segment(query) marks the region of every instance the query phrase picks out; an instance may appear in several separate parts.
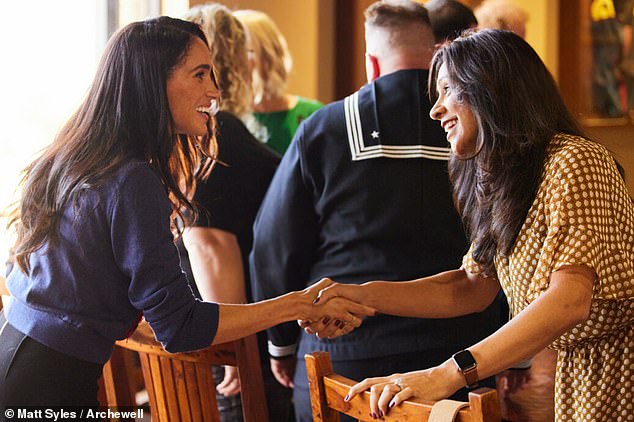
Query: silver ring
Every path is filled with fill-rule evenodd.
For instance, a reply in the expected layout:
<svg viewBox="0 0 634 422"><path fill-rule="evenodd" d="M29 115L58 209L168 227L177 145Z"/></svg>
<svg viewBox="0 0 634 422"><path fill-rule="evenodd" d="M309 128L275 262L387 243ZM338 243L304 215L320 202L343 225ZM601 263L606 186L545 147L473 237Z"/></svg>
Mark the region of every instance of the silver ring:
<svg viewBox="0 0 634 422"><path fill-rule="evenodd" d="M400 388L399 392L403 390L404 388L401 384L402 380L401 378L397 378L391 382Z"/></svg>

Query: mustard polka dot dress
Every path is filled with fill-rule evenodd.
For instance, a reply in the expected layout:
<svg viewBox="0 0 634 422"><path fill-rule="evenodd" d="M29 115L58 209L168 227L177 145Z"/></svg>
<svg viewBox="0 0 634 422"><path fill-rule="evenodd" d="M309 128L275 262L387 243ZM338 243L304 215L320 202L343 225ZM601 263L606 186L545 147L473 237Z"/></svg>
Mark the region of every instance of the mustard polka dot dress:
<svg viewBox="0 0 634 422"><path fill-rule="evenodd" d="M589 318L553 342L550 347L558 351L555 391L555 412L557 421L634 421L634 205L610 155L603 146L575 136L558 135L551 141L541 184L510 256L497 255L495 263L498 278L508 298L513 317L520 312L548 288L550 273L566 265L587 265L597 273ZM464 257L463 266L467 271L479 273L480 269L473 259L472 250Z"/></svg>

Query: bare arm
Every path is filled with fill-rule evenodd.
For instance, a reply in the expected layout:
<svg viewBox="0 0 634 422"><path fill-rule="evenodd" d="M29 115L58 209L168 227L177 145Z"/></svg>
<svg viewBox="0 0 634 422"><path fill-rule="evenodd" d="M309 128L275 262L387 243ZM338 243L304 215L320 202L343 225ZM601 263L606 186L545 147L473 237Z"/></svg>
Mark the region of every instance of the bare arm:
<svg viewBox="0 0 634 422"><path fill-rule="evenodd" d="M191 227L183 233L183 242L188 252L190 264L195 282L203 300L224 303L247 303L243 264L241 253L237 238L233 233L215 228L209 227ZM216 388L218 392L226 396L234 395L240 392L240 383L236 367L225 366L224 378Z"/></svg>
<svg viewBox="0 0 634 422"><path fill-rule="evenodd" d="M243 266L240 249L235 235L227 231L205 227L191 227L183 235L183 241L188 252L193 275L197 286L203 300L222 303L246 303L246 296Z"/></svg>
<svg viewBox="0 0 634 422"><path fill-rule="evenodd" d="M568 266L550 274L550 286L543 294L497 332L470 348L478 364L480 379L496 374L518 362L530 358L542 350L567 331L588 318L591 304L595 275L593 270L584 266Z"/></svg>
<svg viewBox="0 0 634 422"><path fill-rule="evenodd" d="M494 375L520 361L530 357L550 344L560 336L588 318L592 297L593 285L595 274L590 268L579 266L569 266L551 274L549 287L543 294L503 327L493 334L470 348L478 365L478 374L481 379ZM436 367L404 374L395 374L391 376L367 379L353 387L350 391L349 398L369 388L373 391L370 406L372 412L386 411L389 407L411 397L433 400L445 398L466 384L464 378L452 361L448 360ZM402 390L394 385L397 378Z"/></svg>
<svg viewBox="0 0 634 422"><path fill-rule="evenodd" d="M374 281L359 285L352 285L336 284L323 290L320 296L320 301L339 296L367 305L382 313L399 316L427 318L448 318L467 314L484 310L494 299L499 289L499 283L494 278L486 278L471 274L463 270L459 269L411 281L401 282Z"/></svg>
<svg viewBox="0 0 634 422"><path fill-rule="evenodd" d="M327 316L332 320L339 320L345 322L337 334L341 335L351 331L360 325L364 316L374 316L376 312L373 308L350 301L344 298L336 298L316 305L312 304L319 291L332 283L329 279L325 279L302 291L293 292L271 299L249 304L219 304L219 319L218 328L213 343L216 344L234 340L285 322L299 319L316 320Z"/></svg>
<svg viewBox="0 0 634 422"><path fill-rule="evenodd" d="M235 236L222 230L198 227L189 229L183 239L189 254L193 273L204 300L219 302L219 324L213 344L231 341L288 321L295 320L310 314L316 320L326 315L346 322L345 328L337 331L338 336L350 331L361 324L363 316L374 315L375 310L349 301L342 298L332 303L326 303L316 306L312 303L319 291L331 283L329 280L322 281L300 292L292 292L279 297L252 304L238 304L246 302L245 285L240 252Z"/></svg>

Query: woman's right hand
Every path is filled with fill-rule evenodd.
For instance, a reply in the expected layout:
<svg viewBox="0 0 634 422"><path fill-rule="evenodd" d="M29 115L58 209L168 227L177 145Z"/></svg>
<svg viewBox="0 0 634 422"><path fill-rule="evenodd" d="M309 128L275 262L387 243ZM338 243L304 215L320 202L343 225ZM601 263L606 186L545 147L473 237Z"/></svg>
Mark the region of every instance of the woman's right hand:
<svg viewBox="0 0 634 422"><path fill-rule="evenodd" d="M361 325L363 317L376 315L376 310L368 306L358 303L338 294L333 288L348 286L346 285L338 284L329 279L324 279L307 289L312 293L316 292L320 295L314 299L314 305L311 310L313 315L305 319L298 321L301 327L305 329L307 333L316 335L320 338L334 338L346 334ZM322 294L329 289L332 290L325 299Z"/></svg>
<svg viewBox="0 0 634 422"><path fill-rule="evenodd" d="M325 283L318 292L317 296L314 302L316 304L322 302L326 302L336 297L342 297L358 303L364 303L366 302L363 295L364 292L363 285L349 284L343 284L337 283L327 278L320 281L329 281L329 283Z"/></svg>

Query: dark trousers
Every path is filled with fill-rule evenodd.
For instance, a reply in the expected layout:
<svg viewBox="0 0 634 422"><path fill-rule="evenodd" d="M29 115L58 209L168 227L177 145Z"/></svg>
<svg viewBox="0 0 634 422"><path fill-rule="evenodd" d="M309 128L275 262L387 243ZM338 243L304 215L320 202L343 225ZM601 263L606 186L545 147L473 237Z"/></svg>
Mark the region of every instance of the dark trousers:
<svg viewBox="0 0 634 422"><path fill-rule="evenodd" d="M455 352L455 350L431 350L367 359L339 361L333 360L332 364L334 372L357 381L370 377L386 376L396 373L409 372L427 368L441 364ZM293 396L295 407L296 418L298 422L313 422L305 361L299 357L294 379L295 386ZM468 390L464 387L450 398L456 400L467 401ZM495 388L495 377L480 381L480 386ZM341 422L351 422L357 420L341 414Z"/></svg>
<svg viewBox="0 0 634 422"><path fill-rule="evenodd" d="M101 376L103 365L81 360L56 351L34 340L16 329L5 320L4 314L0 311L0 372L0 420L4 419L4 408L17 406L88 406L97 407L98 380Z"/></svg>
<svg viewBox="0 0 634 422"><path fill-rule="evenodd" d="M284 387L277 381L272 373L268 362L262 361L262 372L270 422L294 422L292 398L292 389ZM220 418L221 422L243 422L241 399L240 394L228 397L216 392L216 397L219 409ZM216 386L224 379L224 367L214 366L213 369L214 380Z"/></svg>

